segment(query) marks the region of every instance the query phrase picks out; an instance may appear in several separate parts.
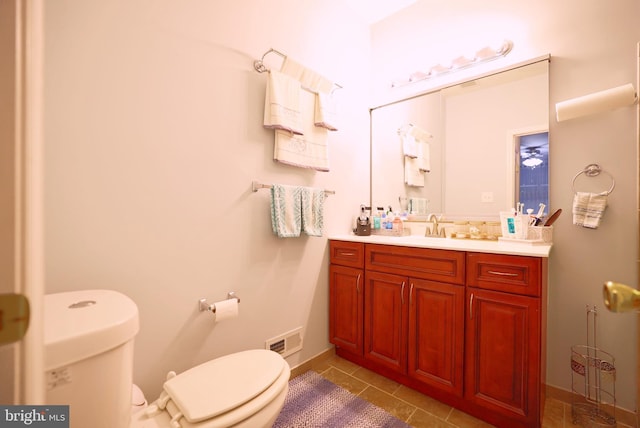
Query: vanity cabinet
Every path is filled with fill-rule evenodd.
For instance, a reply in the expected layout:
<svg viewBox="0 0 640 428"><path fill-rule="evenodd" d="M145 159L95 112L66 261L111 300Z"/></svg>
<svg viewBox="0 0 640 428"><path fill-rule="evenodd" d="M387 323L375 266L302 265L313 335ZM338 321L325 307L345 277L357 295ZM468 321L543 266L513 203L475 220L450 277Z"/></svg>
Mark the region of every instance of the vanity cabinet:
<svg viewBox="0 0 640 428"><path fill-rule="evenodd" d="M464 286L413 278L410 285L408 333L408 376L438 391L461 397L463 393L464 317Z"/></svg>
<svg viewBox="0 0 640 428"><path fill-rule="evenodd" d="M330 275L329 288L330 292L329 301L330 312L329 319L330 342L336 346L356 355L362 355L363 349L363 330L364 266L364 244L339 241L330 241Z"/></svg>
<svg viewBox="0 0 640 428"><path fill-rule="evenodd" d="M546 315L542 299L545 286L543 280L546 276L546 259L530 257L476 253L467 253L467 287L468 317L465 341L466 350L465 371L465 398L488 415L498 415L517 421L523 426L538 427L541 419L543 372L546 340L543 325Z"/></svg>
<svg viewBox="0 0 640 428"><path fill-rule="evenodd" d="M435 390L462 396L464 316L464 252L366 244L365 252L364 358L387 369L406 376Z"/></svg>
<svg viewBox="0 0 640 428"><path fill-rule="evenodd" d="M408 277L372 271L367 271L365 275L364 324L364 354L365 358L398 373L406 374L407 336L407 317L406 302L408 298Z"/></svg>
<svg viewBox="0 0 640 428"><path fill-rule="evenodd" d="M426 394L499 427L540 427L544 376L547 258L461 251L342 241L330 241L331 254L330 277L330 340L335 346L338 355Z"/></svg>

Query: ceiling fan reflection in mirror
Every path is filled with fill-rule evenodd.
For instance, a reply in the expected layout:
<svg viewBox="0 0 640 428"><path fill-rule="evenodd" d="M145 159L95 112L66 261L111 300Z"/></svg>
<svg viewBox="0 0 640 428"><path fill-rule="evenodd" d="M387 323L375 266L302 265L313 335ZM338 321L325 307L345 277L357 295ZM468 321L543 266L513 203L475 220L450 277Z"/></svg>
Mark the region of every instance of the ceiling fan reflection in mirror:
<svg viewBox="0 0 640 428"><path fill-rule="evenodd" d="M543 159L541 157L540 147L528 147L521 152L522 165L533 169L539 166L543 163Z"/></svg>

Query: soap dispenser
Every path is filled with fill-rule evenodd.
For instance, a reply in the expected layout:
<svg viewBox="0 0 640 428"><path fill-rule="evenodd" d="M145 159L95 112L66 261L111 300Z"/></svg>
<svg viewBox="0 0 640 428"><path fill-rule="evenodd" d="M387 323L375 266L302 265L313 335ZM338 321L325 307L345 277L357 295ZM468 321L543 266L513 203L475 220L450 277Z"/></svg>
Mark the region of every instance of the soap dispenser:
<svg viewBox="0 0 640 428"><path fill-rule="evenodd" d="M355 234L359 236L367 236L371 235L371 226L369 217L366 212L367 208L363 205L361 205L361 211L359 216L356 222Z"/></svg>

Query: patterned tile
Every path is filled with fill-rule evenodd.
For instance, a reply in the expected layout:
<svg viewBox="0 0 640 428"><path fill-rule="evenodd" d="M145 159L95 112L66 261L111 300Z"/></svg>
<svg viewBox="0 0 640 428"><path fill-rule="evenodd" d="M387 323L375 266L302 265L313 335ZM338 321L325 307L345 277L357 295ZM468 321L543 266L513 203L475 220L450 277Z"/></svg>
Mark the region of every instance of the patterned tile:
<svg viewBox="0 0 640 428"><path fill-rule="evenodd" d="M385 410L399 419L406 422L409 418L416 410L415 406L413 406L373 386L369 386L358 396L373 404Z"/></svg>
<svg viewBox="0 0 640 428"><path fill-rule="evenodd" d="M453 425L437 417L432 414L425 412L417 408L416 412L406 422L415 428L458 428Z"/></svg>
<svg viewBox="0 0 640 428"><path fill-rule="evenodd" d="M401 386L400 384L392 380L387 378L367 369L363 368L358 368L352 375L357 378L386 392L390 394L394 394Z"/></svg>
<svg viewBox="0 0 640 428"><path fill-rule="evenodd" d="M367 388L370 386L366 383L357 379L350 375L337 369L332 367L328 370L321 373L324 378L356 395L358 395Z"/></svg>
<svg viewBox="0 0 640 428"><path fill-rule="evenodd" d="M442 403L428 396L407 387L402 386L393 394L397 397L413 405L427 413L443 420L446 420L452 410L451 406Z"/></svg>
<svg viewBox="0 0 640 428"><path fill-rule="evenodd" d="M334 355L313 364L313 369L329 380L385 410L416 428L487 428L491 425L427 396ZM544 418L540 428L566 428L573 427L571 416L571 404L548 396L545 406ZM618 421L617 428L632 428L632 426Z"/></svg>
<svg viewBox="0 0 640 428"><path fill-rule="evenodd" d="M453 409L447 420L455 426L461 428L483 428L494 427L492 425L456 409Z"/></svg>

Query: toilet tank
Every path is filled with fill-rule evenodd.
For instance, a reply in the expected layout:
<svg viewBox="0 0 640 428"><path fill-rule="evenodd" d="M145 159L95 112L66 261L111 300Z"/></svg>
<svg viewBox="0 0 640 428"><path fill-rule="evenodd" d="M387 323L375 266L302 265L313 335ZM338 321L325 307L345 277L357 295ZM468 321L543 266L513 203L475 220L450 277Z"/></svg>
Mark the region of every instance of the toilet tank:
<svg viewBox="0 0 640 428"><path fill-rule="evenodd" d="M44 329L45 349L44 362L46 373L46 404L70 405L70 428L96 427L113 428L126 428L129 423L131 404L131 391L133 376L133 341L139 329L138 310L136 304L124 294L110 290L83 290L49 294L44 296Z"/></svg>

